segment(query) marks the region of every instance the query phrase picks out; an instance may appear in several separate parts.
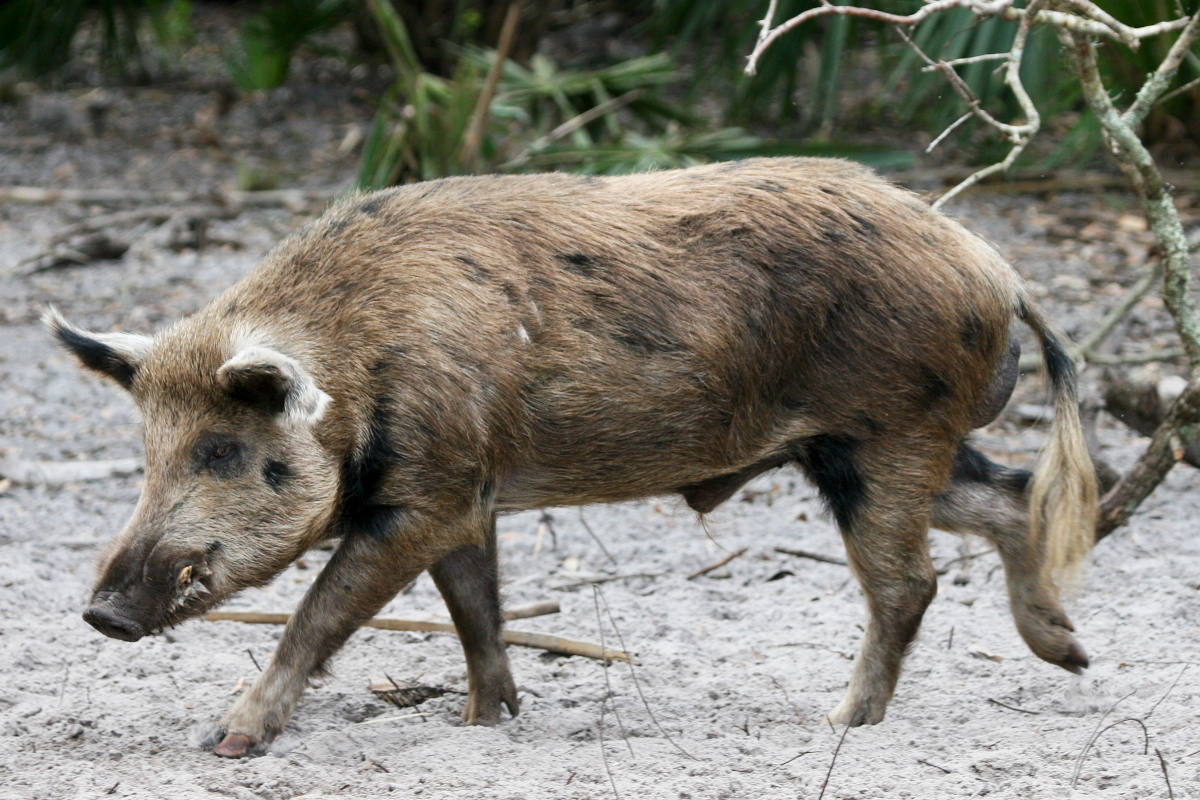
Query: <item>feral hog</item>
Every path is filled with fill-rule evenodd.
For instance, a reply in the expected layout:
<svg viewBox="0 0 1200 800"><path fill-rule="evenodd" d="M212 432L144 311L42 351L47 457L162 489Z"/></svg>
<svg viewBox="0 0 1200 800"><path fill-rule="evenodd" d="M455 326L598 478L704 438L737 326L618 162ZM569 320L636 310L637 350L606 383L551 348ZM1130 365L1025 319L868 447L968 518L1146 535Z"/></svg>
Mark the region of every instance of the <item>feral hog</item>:
<svg viewBox="0 0 1200 800"><path fill-rule="evenodd" d="M348 198L276 247L256 269L200 312L152 336L80 331L50 311L46 324L78 361L127 389L144 414L146 485L132 518L103 556L86 620L107 635L131 641L209 609L244 587L264 584L318 541L340 536L340 545L288 624L270 666L224 717L218 755L241 756L270 741L287 722L307 683L352 633L423 570L430 570L460 632L470 674L465 720L489 725L518 707L501 638L494 519L501 512L678 493L701 514L712 510L758 473L793 463L817 486L843 534L851 564L867 598L869 623L845 698L829 716L832 723L869 724L882 720L905 652L937 587L926 538L929 525L988 536L1004 560L1016 623L1036 655L1073 672L1088 664L1056 599L1052 573L1079 560L1089 547L1097 491L1078 423L1072 362L1013 270L985 243L914 197L848 162L814 159L762 159L624 177L545 175L452 178ZM1015 317L1030 325L1040 341L1057 404L1052 436L1035 475L998 467L963 442L968 432L995 417L1011 393L1019 350L1009 330Z"/></svg>

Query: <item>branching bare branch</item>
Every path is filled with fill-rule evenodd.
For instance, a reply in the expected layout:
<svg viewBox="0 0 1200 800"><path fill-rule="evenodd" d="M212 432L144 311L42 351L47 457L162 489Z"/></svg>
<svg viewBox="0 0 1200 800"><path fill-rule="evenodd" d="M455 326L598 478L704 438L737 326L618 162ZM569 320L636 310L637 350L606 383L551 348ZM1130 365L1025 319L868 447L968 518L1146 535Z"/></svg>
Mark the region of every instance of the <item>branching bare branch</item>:
<svg viewBox="0 0 1200 800"><path fill-rule="evenodd" d="M752 75L763 52L780 36L817 17L840 15L891 23L925 63L925 71L940 71L969 110L934 140L930 150L972 115L999 133L1012 145L1005 159L975 172L932 203L936 209L979 181L1010 168L1040 130L1041 116L1019 77L1029 32L1038 24L1051 26L1062 42L1089 107L1100 122L1107 148L1140 195L1147 220L1163 251L1162 260L1144 274L1074 352L1094 363L1129 363L1187 356L1191 381L1163 419L1139 461L1102 499L1096 539L1100 539L1124 523L1185 452L1185 445L1200 429L1200 316L1190 294L1190 248L1169 187L1136 130L1157 103L1186 89L1166 93L1184 60L1200 63L1191 50L1200 37L1200 10L1188 17L1179 6L1179 18L1137 28L1124 24L1090 0L1056 0L1052 9L1048 0L1032 0L1023 8L1015 8L1015 0L929 0L913 14L901 15L852 6L835 6L826 1L773 27L777 3L772 1L746 71ZM916 45L907 31L932 15L958 8L968 9L979 19L998 18L1019 23L1010 52L936 62ZM1160 271L1163 276L1162 298L1172 316L1183 347L1130 356L1111 356L1095 350L1155 282ZM1095 38L1107 38L1136 50L1143 39L1176 31L1180 32L1165 58L1143 84L1129 108L1122 112L1115 107L1098 68ZM1025 122L1004 122L987 112L955 66L1005 58L1005 82L1019 103Z"/></svg>

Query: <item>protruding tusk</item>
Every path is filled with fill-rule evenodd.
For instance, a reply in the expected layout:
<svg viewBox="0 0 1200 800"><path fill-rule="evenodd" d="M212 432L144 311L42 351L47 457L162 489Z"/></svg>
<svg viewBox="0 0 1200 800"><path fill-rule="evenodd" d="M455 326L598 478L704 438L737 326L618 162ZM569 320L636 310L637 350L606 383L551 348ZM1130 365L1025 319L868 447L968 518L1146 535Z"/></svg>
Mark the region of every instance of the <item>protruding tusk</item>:
<svg viewBox="0 0 1200 800"><path fill-rule="evenodd" d="M177 586L181 587L185 586L191 582L193 569L192 565L186 565L181 570L177 579Z"/></svg>

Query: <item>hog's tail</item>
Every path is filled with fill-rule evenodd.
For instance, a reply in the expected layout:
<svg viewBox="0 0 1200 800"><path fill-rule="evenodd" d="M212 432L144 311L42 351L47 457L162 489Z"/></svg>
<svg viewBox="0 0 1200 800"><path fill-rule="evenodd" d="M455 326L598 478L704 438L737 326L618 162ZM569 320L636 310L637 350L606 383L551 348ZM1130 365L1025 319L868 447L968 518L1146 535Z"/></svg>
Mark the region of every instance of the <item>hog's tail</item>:
<svg viewBox="0 0 1200 800"><path fill-rule="evenodd" d="M1049 583L1072 583L1084 558L1093 547L1098 506L1098 490L1094 467L1087 450L1079 416L1075 363L1063 346L1064 337L1028 297L1020 297L1016 313L1033 331L1040 343L1047 376L1054 399L1054 415L1050 437L1041 453L1029 491L1030 546L1043 548L1042 578Z"/></svg>

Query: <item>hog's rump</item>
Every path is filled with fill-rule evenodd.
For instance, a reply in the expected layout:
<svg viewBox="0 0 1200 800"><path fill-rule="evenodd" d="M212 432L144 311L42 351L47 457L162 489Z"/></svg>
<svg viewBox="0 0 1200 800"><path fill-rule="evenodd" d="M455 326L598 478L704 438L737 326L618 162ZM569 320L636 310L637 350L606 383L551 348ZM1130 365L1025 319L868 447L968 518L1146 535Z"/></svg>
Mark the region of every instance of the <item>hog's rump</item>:
<svg viewBox="0 0 1200 800"><path fill-rule="evenodd" d="M910 194L847 162L813 159L760 159L609 179L563 175L493 176L449 179L348 198L276 249L261 266L206 313L270 330L274 341L316 341L308 356L317 382L332 396L333 438L378 443L389 474L391 502L427 503L430 494L488 492L498 509L616 500L671 491L795 457L795 443L815 438L860 444L897 436L947 450L966 433L1006 350L1009 326L1021 292L1016 274L988 245Z"/></svg>

